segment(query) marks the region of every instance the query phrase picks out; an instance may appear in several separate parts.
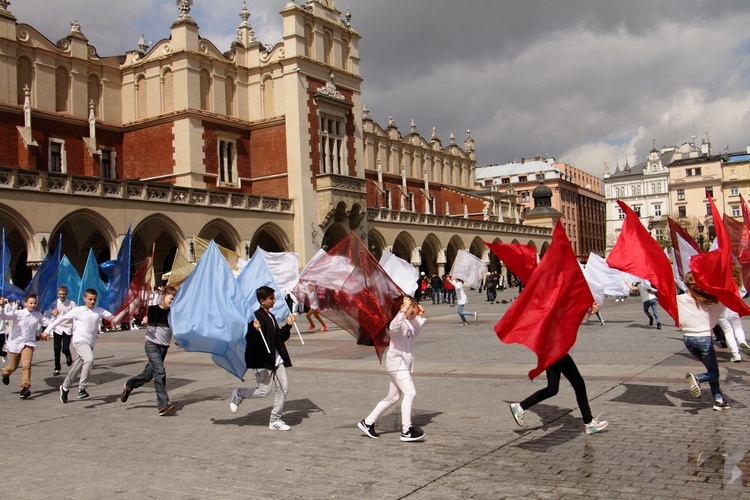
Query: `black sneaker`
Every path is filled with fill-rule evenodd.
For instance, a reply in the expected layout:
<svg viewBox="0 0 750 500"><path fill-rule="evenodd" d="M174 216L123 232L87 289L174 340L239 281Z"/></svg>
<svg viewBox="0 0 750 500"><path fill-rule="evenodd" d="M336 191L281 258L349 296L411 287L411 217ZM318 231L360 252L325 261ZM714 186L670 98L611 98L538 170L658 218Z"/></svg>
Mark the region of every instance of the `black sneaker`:
<svg viewBox="0 0 750 500"><path fill-rule="evenodd" d="M158 409L158 414L159 416L163 416L169 413L175 409L175 405L171 404L169 404L165 407L161 408Z"/></svg>
<svg viewBox="0 0 750 500"><path fill-rule="evenodd" d="M408 442L417 441L421 441L424 437L424 433L419 429L412 426L409 428L408 432L404 433L402 431L401 437L401 441Z"/></svg>
<svg viewBox="0 0 750 500"><path fill-rule="evenodd" d="M60 395L60 399L62 403L67 403L69 390L65 390L61 384L59 387Z"/></svg>
<svg viewBox="0 0 750 500"><path fill-rule="evenodd" d="M53 376L57 376L61 374L61 370L57 369L53 371Z"/></svg>
<svg viewBox="0 0 750 500"><path fill-rule="evenodd" d="M67 366L71 366L73 362L72 357L69 355L67 355L66 358L66 364Z"/></svg>
<svg viewBox="0 0 750 500"><path fill-rule="evenodd" d="M84 399L89 398L89 393L84 389L80 389L77 395L77 399Z"/></svg>
<svg viewBox="0 0 750 500"><path fill-rule="evenodd" d="M649 325L650 327L653 326L653 322L654 322L653 318L649 318Z"/></svg>
<svg viewBox="0 0 750 500"><path fill-rule="evenodd" d="M657 330L660 330L661 329L661 325L658 321L657 323Z"/></svg>
<svg viewBox="0 0 750 500"><path fill-rule="evenodd" d="M127 385L124 385L123 388L120 398L121 402L123 402L123 403L127 401L132 390L127 387Z"/></svg>
<svg viewBox="0 0 750 500"><path fill-rule="evenodd" d="M9 385L9 375L2 374L2 381L4 385Z"/></svg>
<svg viewBox="0 0 750 500"><path fill-rule="evenodd" d="M31 391L27 387L23 387L20 392L20 399L28 399L31 395Z"/></svg>
<svg viewBox="0 0 750 500"><path fill-rule="evenodd" d="M359 429L363 432L369 437L373 439L379 438L380 436L375 430L375 424L367 425L364 419L357 424Z"/></svg>

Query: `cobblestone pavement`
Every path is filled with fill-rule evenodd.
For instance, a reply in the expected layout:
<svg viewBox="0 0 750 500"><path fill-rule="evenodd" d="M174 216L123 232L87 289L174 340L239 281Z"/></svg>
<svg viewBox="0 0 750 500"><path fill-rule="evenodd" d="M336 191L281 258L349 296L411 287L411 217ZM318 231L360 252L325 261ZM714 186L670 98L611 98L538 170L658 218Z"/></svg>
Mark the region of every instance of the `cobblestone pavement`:
<svg viewBox="0 0 750 500"><path fill-rule="evenodd" d="M572 389L564 380L557 396L534 407L527 415L528 427L517 427L507 407L545 385L543 375L532 384L526 375L535 365L534 355L524 347L502 345L492 328L509 305L487 303L482 295L472 291L467 309L479 310L479 320L461 328L454 307L426 304L430 320L417 341L415 376L417 395L413 421L426 432L425 442L400 443L398 407L379 421L380 440L366 438L355 426L387 392L388 380L371 347L358 346L351 336L337 328L308 335L304 318L298 315L305 345L294 337L288 342L294 366L288 370L290 390L284 417L293 431L280 432L267 429L272 398L244 401L235 415L228 410L232 388L253 383L249 373L244 384L214 365L208 355L171 348L166 361L169 393L178 410L159 418L151 384L133 392L126 404L118 401L123 382L144 366L143 331L102 334L96 347L90 399L77 400L73 389L69 403L61 404L57 388L64 377L52 377L52 343L40 342L34 357L31 399L19 400L20 371L12 374L10 386L0 386L0 470L3 492L24 498L416 498L723 498L750 497L750 438L747 432L750 360L730 364L727 349L718 349L724 391L734 407L726 412L713 411L707 390L699 400L690 396L684 375L703 366L689 356L671 319L662 312L663 330L648 329L638 297L621 302L607 301L602 311L606 324L584 323L572 354L585 378L593 414L611 423L603 433L585 436ZM510 301L517 292L504 291L498 299Z"/></svg>

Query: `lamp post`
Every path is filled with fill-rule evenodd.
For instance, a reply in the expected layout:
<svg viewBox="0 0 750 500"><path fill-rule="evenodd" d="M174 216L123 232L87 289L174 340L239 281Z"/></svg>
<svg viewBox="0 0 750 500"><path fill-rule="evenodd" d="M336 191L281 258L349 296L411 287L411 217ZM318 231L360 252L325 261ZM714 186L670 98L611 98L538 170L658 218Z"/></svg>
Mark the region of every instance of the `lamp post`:
<svg viewBox="0 0 750 500"><path fill-rule="evenodd" d="M700 249L702 252L704 249L703 245L704 239L703 232L705 228L703 224L699 222L697 228L699 233L698 237Z"/></svg>

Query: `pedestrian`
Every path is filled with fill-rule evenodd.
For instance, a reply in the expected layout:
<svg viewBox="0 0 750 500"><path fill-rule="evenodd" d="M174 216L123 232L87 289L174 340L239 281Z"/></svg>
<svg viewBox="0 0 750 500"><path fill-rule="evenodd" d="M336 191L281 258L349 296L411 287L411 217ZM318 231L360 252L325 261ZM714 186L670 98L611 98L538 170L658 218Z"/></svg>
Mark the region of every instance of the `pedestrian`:
<svg viewBox="0 0 750 500"><path fill-rule="evenodd" d="M272 385L275 385L275 397L269 424L270 430L288 431L292 429L281 418L288 391L288 381L286 373L286 368L293 366L284 342L290 338L291 327L294 322L294 316L290 313L283 327L279 327L271 311L275 302L275 293L273 288L266 286L261 286L256 291L256 295L261 307L255 311L255 317L248 327L246 337L247 345L245 353L246 367L254 371L257 383L257 387L253 389L233 389L230 404L230 410L235 414L243 399L250 397L260 398L270 395Z"/></svg>
<svg viewBox="0 0 750 500"><path fill-rule="evenodd" d="M424 309L411 297L405 294L399 312L389 325L389 331L390 341L386 357L385 366L390 378L388 395L379 402L370 414L358 423L359 429L371 438L376 439L381 435L375 431L375 425L379 417L403 396L401 407L401 441L406 442L421 441L424 437L422 430L412 425L412 407L416 392L411 376L413 372L414 360L413 351L415 340L426 320L424 316Z"/></svg>
<svg viewBox="0 0 750 500"><path fill-rule="evenodd" d="M466 311L463 309L468 301L464 288L463 281L459 278L455 278L449 275L448 279L449 283L454 287L457 298L457 312L461 320L460 327L468 324L464 315L473 315L475 319L475 322L478 321L478 312Z"/></svg>
<svg viewBox="0 0 750 500"><path fill-rule="evenodd" d="M61 354L66 355L66 364L69 368L72 364L72 358L70 349L72 321L66 321L56 326L53 332L54 368L53 377L61 374ZM55 306L51 313L53 318L64 315L76 306L75 302L67 298L68 294L68 287L62 284L58 289L58 298L56 301Z"/></svg>
<svg viewBox="0 0 750 500"><path fill-rule="evenodd" d="M449 303L451 307L455 307L456 297L455 287L451 284L449 279L446 274L443 279L444 284L444 288L446 292L446 297L445 302Z"/></svg>
<svg viewBox="0 0 750 500"><path fill-rule="evenodd" d="M105 320L105 326L111 328L115 326L106 320L113 315L108 311L96 306L98 295L96 289L86 289L84 295L84 305L75 307L64 315L59 316L49 323L41 337L45 340L49 337L50 331L67 321L72 320L71 332L72 336L71 341L76 351L76 357L68 373L63 382L59 387L61 403L67 403L69 390L74 380L80 376L78 385L79 389L77 399L84 399L89 397L87 390L90 374L93 366L94 358L93 351L102 321Z"/></svg>
<svg viewBox="0 0 750 500"><path fill-rule="evenodd" d="M633 284L626 282L632 291L639 291L643 305L643 310L649 320L649 327L653 326L655 320L658 328L656 329L661 329L661 325L658 314L656 305L657 303L657 290L651 286L649 282L645 280L641 280L639 283ZM653 312L653 316L649 311Z"/></svg>
<svg viewBox="0 0 750 500"><path fill-rule="evenodd" d="M575 363L569 353L546 369L547 383L546 387L534 393L519 403L510 403L510 409L516 423L520 426L524 426L523 419L526 411L540 402L555 396L558 392L561 374L569 381L574 391L584 425L584 431L587 435L599 432L608 426L608 422L593 418L588 400L585 383Z"/></svg>
<svg viewBox="0 0 750 500"><path fill-rule="evenodd" d="M313 322L312 317L313 316L321 323L321 327L320 331L323 332L327 331L327 326L320 314L316 288L313 283L308 283L308 294L307 296L309 309L305 316L309 323L308 332L316 329L315 323Z"/></svg>
<svg viewBox="0 0 750 500"><path fill-rule="evenodd" d="M8 363L1 373L3 385L9 385L10 375L18 368L19 364L23 366L20 387L20 399L28 399L31 395L31 371L33 355L36 345L36 334L40 326L45 326L49 325L49 320L35 310L37 303L37 297L34 293L24 297L22 309L6 310L5 306L7 302L5 298L0 297L0 321L9 321L13 322L7 341Z"/></svg>
<svg viewBox="0 0 750 500"><path fill-rule="evenodd" d="M599 320L600 326L604 326L604 322L599 312L600 308L598 302L594 301L592 305L587 312L587 315L584 323L588 323L591 315L596 315L597 319Z"/></svg>
<svg viewBox="0 0 750 500"><path fill-rule="evenodd" d="M707 371L699 374L687 373L686 375L690 388L690 392L694 397L699 398L701 394L700 383L708 382L714 401L713 409L719 411L730 409L730 405L724 398L720 388L718 362L712 340L711 332L725 308L715 296L700 289L696 283L692 271L685 275L684 282L687 287L687 293L677 295L677 304L684 345L693 356L703 363Z"/></svg>
<svg viewBox="0 0 750 500"><path fill-rule="evenodd" d="M486 297L487 297L486 301L493 303L496 297L496 283L495 278L491 272L488 272L485 277L485 285Z"/></svg>
<svg viewBox="0 0 750 500"><path fill-rule="evenodd" d="M724 340L726 344L731 350L731 362L741 362L742 358L740 354L740 348L746 355L750 355L750 347L747 343L746 336L739 314L727 307L719 318L718 323L724 334ZM733 279L738 288L738 292L741 297L747 293L742 282L741 267L737 264L733 264Z"/></svg>
<svg viewBox="0 0 750 500"><path fill-rule="evenodd" d="M153 380L157 399L157 411L159 416L163 416L174 410L175 406L170 402L166 388L166 372L164 366L164 362L173 337L173 333L168 321L171 304L176 293L176 287L169 285L163 289L161 296L161 303L157 305L150 305L142 322L147 327L145 346L145 350L148 362L143 371L125 382L120 399L123 403L127 401L131 392L135 389Z"/></svg>
<svg viewBox="0 0 750 500"><path fill-rule="evenodd" d="M432 297L432 304L440 304L443 287L443 280L434 272L430 280L430 285Z"/></svg>

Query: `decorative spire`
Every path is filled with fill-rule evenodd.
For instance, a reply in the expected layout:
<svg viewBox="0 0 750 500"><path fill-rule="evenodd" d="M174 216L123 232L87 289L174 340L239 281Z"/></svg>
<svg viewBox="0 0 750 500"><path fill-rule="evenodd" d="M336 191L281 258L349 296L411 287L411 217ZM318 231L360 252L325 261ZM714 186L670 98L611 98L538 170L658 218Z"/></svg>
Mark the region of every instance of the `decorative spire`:
<svg viewBox="0 0 750 500"><path fill-rule="evenodd" d="M455 145L455 136L452 132L450 135L450 145Z"/></svg>
<svg viewBox="0 0 750 500"><path fill-rule="evenodd" d="M92 98L89 103L89 115L88 119L89 127L89 137L94 138L96 137L96 125L95 110L95 106Z"/></svg>
<svg viewBox="0 0 750 500"><path fill-rule="evenodd" d="M0 0L0 9L5 10L7 10L8 6L12 3L8 0Z"/></svg>
<svg viewBox="0 0 750 500"><path fill-rule="evenodd" d="M246 4L246 0L243 0L243 7L239 15L242 20L237 31L237 36L236 40L239 42L244 42L243 38L243 31L247 32L247 43L253 43L257 41L255 33L248 21L248 20L251 15L247 8Z"/></svg>
<svg viewBox="0 0 750 500"><path fill-rule="evenodd" d="M433 141L437 139L436 129L433 125L431 135L431 140Z"/></svg>
<svg viewBox="0 0 750 500"><path fill-rule="evenodd" d="M250 16L250 14L247 8L246 4L246 0L243 0L243 7L239 15L241 17L242 21L242 22L239 27L250 27L248 20Z"/></svg>
<svg viewBox="0 0 750 500"><path fill-rule="evenodd" d="M30 94L30 88L28 84L23 86L24 96L24 103L23 107L24 117L24 127L28 129L31 127L31 117Z"/></svg>
<svg viewBox="0 0 750 500"><path fill-rule="evenodd" d="M345 15L346 21L345 23L347 28L351 28L351 17L352 17L349 6L347 9Z"/></svg>
<svg viewBox="0 0 750 500"><path fill-rule="evenodd" d="M153 42L154 41L148 42L145 38L145 33L142 33L138 43L139 50L144 53L146 53L150 47Z"/></svg>
<svg viewBox="0 0 750 500"><path fill-rule="evenodd" d="M412 134L417 134L417 126L413 118L411 121L410 129Z"/></svg>
<svg viewBox="0 0 750 500"><path fill-rule="evenodd" d="M194 0L176 0L176 4L178 9L180 13L178 17L173 24L173 25L185 23L194 25L198 25L190 15L190 11Z"/></svg>
<svg viewBox="0 0 750 500"><path fill-rule="evenodd" d="M73 20L70 24L71 24L71 29L70 34L75 34L82 35L81 29L81 25L77 20Z"/></svg>
<svg viewBox="0 0 750 500"><path fill-rule="evenodd" d="M369 114L369 110L366 104L363 107L363 120L367 120L371 121L372 120Z"/></svg>

